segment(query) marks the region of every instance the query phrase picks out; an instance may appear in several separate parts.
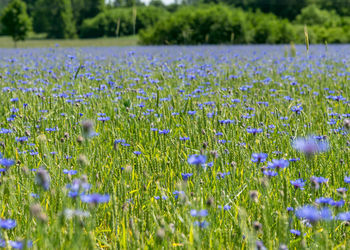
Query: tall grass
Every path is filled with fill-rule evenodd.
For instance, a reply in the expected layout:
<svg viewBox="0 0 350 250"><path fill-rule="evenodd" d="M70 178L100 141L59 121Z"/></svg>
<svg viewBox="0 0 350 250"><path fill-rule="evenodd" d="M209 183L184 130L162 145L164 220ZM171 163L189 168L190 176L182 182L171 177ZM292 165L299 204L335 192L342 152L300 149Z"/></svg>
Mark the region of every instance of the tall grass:
<svg viewBox="0 0 350 250"><path fill-rule="evenodd" d="M293 45L292 57L283 57L283 47L258 46L218 47L158 47L2 50L0 64L1 84L1 151L4 158L15 160L15 164L2 173L0 179L1 204L0 218L16 220L17 224L13 229L1 229L1 237L8 244L12 241L31 240L34 249L95 249L176 248L251 249L262 244L270 250L286 245L289 249L348 248L348 223L336 217L339 213L349 211L348 198L336 190L347 185L343 180L349 173L349 138L342 124L349 114L348 55L342 53L346 47L328 46L327 57L323 47L311 47L307 58L301 47ZM329 220L322 219L312 224L296 217L295 210L307 204L322 208L314 201L321 197L330 197L337 201L344 198L345 204L341 207L329 206L335 219ZM291 144L296 137L311 135L325 135L330 147L329 151L309 157L295 150ZM289 166L278 171L275 177L265 176L263 171L273 159L288 159ZM108 202L84 202L84 195L95 193L109 196ZM73 180L90 183L90 190L81 186L75 199L69 184L78 182ZM189 165L189 157L196 154L206 156L206 165ZM260 163L252 162L252 153L268 153L267 161ZM289 182L301 178L306 180L305 190L297 189ZM314 187L311 176L328 177L328 182ZM42 186L49 177L42 172L45 168L50 176L50 184L47 190ZM261 133L247 133L249 128L262 129ZM300 237L290 233L291 229L300 230ZM192 173L187 181L183 180L183 173ZM294 106L304 108L299 112L292 111ZM22 142L18 139L25 136L29 139Z"/></svg>

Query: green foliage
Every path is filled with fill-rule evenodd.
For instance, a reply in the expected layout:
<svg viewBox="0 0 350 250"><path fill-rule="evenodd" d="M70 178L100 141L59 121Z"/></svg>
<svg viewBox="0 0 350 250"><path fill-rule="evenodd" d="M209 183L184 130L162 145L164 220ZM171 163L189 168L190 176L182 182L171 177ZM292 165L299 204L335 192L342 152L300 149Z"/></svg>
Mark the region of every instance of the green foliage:
<svg viewBox="0 0 350 250"><path fill-rule="evenodd" d="M331 11L323 10L319 9L316 5L313 4L306 7L306 8L302 9L300 14L296 17L296 22L300 24L311 25L319 25L327 27L334 27L340 24L341 20L339 16L337 15L335 11Z"/></svg>
<svg viewBox="0 0 350 250"><path fill-rule="evenodd" d="M350 0L309 0L308 3L317 5L319 8L327 10L332 10L336 11L339 15L345 16L350 15Z"/></svg>
<svg viewBox="0 0 350 250"><path fill-rule="evenodd" d="M162 8L151 6L149 7L139 7L134 10L131 8L119 8L115 9L107 10L93 18L85 20L82 25L81 30L80 36L83 38L87 38L107 36L121 36L132 35L134 31L134 22L135 24L135 30L136 34L139 30L152 26L160 20L168 15L167 11Z"/></svg>
<svg viewBox="0 0 350 250"><path fill-rule="evenodd" d="M28 34L31 29L31 21L27 14L26 9L26 4L20 0L12 0L6 8L5 8L1 17L1 21L3 25L3 33L12 37L15 43L18 41L25 40Z"/></svg>
<svg viewBox="0 0 350 250"><path fill-rule="evenodd" d="M271 14L266 14L259 12L244 12L240 9L235 9L222 5L203 5L196 8L182 8L164 21L158 22L155 26L139 33L141 40L144 44L216 44L221 43L225 44L232 43L238 44L243 43L288 43L295 40L296 34L293 26L286 20L282 20Z"/></svg>
<svg viewBox="0 0 350 250"><path fill-rule="evenodd" d="M50 25L48 31L48 37L53 38L72 38L76 36L75 24L74 24L72 11L71 4L70 0L50 0L49 6L50 14L52 14L48 16L49 23Z"/></svg>
<svg viewBox="0 0 350 250"><path fill-rule="evenodd" d="M246 23L246 17L243 11L239 9L232 11L227 7L219 5L214 5L210 6L204 6L197 8L181 8L174 14L165 20L158 22L155 26L140 33L141 40L146 44L195 44L208 43L212 44L221 43L245 43L249 42L249 37L245 27Z"/></svg>
<svg viewBox="0 0 350 250"><path fill-rule="evenodd" d="M76 37L76 31L75 24L73 18L72 8L70 0L38 0L36 3L36 7L34 12L34 31L39 32L47 32L49 38L72 38Z"/></svg>

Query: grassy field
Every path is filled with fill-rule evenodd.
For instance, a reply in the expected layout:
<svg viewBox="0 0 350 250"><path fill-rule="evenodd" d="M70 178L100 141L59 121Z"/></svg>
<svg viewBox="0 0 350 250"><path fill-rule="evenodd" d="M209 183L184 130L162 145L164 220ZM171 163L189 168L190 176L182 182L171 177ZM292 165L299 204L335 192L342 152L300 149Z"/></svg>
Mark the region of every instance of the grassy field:
<svg viewBox="0 0 350 250"><path fill-rule="evenodd" d="M65 40L53 39L44 39L32 38L27 40L23 42L18 42L17 45L18 48L25 48L56 47L57 44L61 47L86 47L91 46L89 47L98 46L133 46L137 45L138 41L138 36L129 36L131 37L111 38L84 39L74 39L70 40L70 39ZM14 44L11 37L0 37L0 48L14 48Z"/></svg>
<svg viewBox="0 0 350 250"><path fill-rule="evenodd" d="M328 249L350 249L350 220L348 190L350 181L349 154L349 69L349 46L314 46L307 55L304 47L297 47L297 51L280 46L194 46L190 47L62 48L3 50L0 56L0 148L2 155L0 159L0 246L22 247L27 245L34 249Z"/></svg>

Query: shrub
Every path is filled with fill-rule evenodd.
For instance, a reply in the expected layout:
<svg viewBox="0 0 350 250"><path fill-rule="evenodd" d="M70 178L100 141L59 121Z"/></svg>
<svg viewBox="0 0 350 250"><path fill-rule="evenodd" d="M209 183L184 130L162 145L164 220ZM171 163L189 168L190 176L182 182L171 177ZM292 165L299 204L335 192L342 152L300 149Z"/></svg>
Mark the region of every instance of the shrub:
<svg viewBox="0 0 350 250"><path fill-rule="evenodd" d="M117 35L119 36L132 35L134 32L134 16L136 13L135 28L135 34L141 29L143 29L153 25L161 19L167 16L168 12L162 8L160 8L153 6L145 7L137 8L135 12L132 8L120 8L107 10L99 14L93 18L84 20L81 28L81 32L80 36L83 38L90 38L97 37L108 36L112 37Z"/></svg>

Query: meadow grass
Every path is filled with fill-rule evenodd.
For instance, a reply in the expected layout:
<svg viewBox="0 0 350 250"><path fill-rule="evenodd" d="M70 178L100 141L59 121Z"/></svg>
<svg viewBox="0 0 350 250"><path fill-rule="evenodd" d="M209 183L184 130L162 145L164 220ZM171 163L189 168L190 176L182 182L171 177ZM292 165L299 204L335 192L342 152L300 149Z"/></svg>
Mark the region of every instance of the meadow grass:
<svg viewBox="0 0 350 250"><path fill-rule="evenodd" d="M46 39L42 37L35 36L30 38L25 41L19 41L16 46L19 48L42 48L55 47L58 45L62 47L83 47L100 46L98 47L105 46L134 46L138 44L138 36L131 36L116 38L107 38L85 39ZM0 48L14 48L14 43L11 37L1 36L0 39Z"/></svg>
<svg viewBox="0 0 350 250"><path fill-rule="evenodd" d="M337 188L349 186L343 181L349 170L349 139L343 123L349 115L348 55L342 54L344 47L311 47L307 57L303 47L297 47L295 56L284 55L284 46L203 46L196 47L68 48L1 50L0 70L1 78L0 139L3 158L16 161L3 169L0 179L0 218L15 220L17 225L11 229L1 229L2 246L25 240L31 241L33 249L158 249L162 248L207 249L275 249L286 247L290 249L325 249L349 247L348 220L337 216L350 210L346 191L338 193ZM310 135L320 136L317 140L329 143L329 150L312 156L298 152L292 146L294 139ZM306 205L314 205L316 219L298 218L294 212ZM330 197L334 201L345 200L341 207L329 202L323 206L315 201L321 197ZM268 164L274 159L285 159L290 164L285 168L277 169ZM252 161L252 153L267 153L267 160L261 163ZM205 164L191 164L190 155L205 155ZM306 180L304 188L295 188L290 182L300 178ZM318 184L312 176L328 178L325 183ZM270 178L264 170L270 170L278 174ZM299 230L300 236L290 233L292 229ZM91 197L86 194L108 195Z"/></svg>

